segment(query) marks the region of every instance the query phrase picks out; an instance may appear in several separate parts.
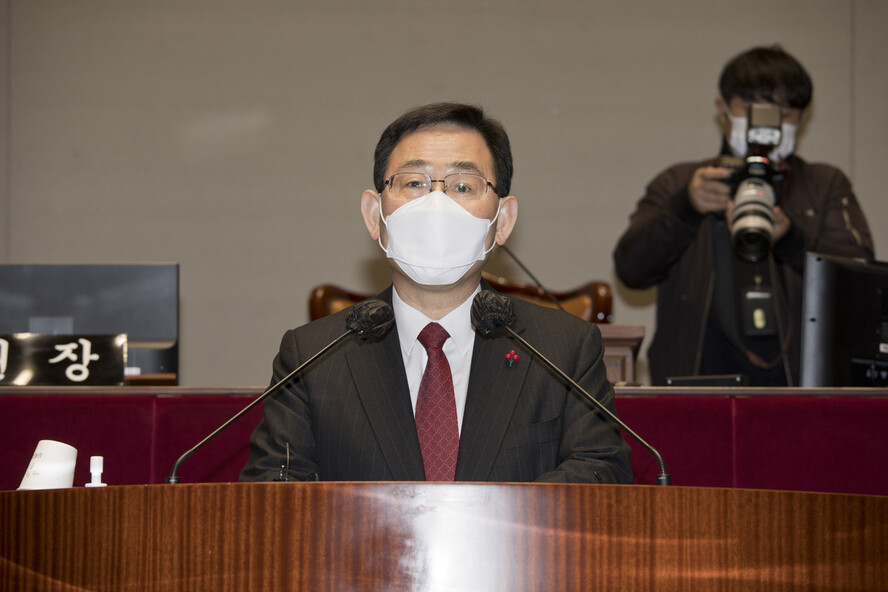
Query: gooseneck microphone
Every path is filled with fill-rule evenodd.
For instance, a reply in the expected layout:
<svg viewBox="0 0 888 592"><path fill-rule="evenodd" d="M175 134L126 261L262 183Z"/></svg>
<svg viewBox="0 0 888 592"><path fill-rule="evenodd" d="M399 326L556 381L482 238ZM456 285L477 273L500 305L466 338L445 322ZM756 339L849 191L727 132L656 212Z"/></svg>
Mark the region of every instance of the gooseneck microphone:
<svg viewBox="0 0 888 592"><path fill-rule="evenodd" d="M356 304L346 318L346 331L303 363L274 385L270 387L257 398L193 447L179 457L166 480L167 484L175 484L179 482L177 472L182 462L206 444L222 431L298 374L302 372L316 360L346 338L353 334L361 340L382 336L389 330L394 322L394 313L390 305L377 299L369 299Z"/></svg>
<svg viewBox="0 0 888 592"><path fill-rule="evenodd" d="M482 290L473 300L471 312L472 322L476 330L484 337L505 333L528 349L573 388L584 396L622 429L628 433L651 453L657 461L660 472L657 476L657 485L671 485L671 477L666 471L665 465L660 453L637 434L593 396L553 363L539 352L510 327L516 322L511 300L507 297L491 290Z"/></svg>

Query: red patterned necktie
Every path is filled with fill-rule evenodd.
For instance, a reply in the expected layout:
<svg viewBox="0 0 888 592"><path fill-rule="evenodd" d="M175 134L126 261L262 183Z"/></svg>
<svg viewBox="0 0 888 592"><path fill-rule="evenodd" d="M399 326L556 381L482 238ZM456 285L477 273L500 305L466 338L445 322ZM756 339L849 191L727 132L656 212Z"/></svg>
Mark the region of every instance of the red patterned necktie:
<svg viewBox="0 0 888 592"><path fill-rule="evenodd" d="M454 481L459 439L457 416L451 368L441 347L450 336L442 326L436 323L429 323L419 334L418 339L428 353L428 362L420 384L415 413L415 418L427 481Z"/></svg>

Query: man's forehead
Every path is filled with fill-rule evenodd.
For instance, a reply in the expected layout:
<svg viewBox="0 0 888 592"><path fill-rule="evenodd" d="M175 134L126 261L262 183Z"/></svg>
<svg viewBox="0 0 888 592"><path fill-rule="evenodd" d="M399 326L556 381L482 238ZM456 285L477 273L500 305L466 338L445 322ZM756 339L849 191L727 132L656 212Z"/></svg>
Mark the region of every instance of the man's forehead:
<svg viewBox="0 0 888 592"><path fill-rule="evenodd" d="M753 103L764 103L773 104L781 107L782 108L791 108L791 107L785 97L785 93L779 89L767 96L761 94L757 94L748 98L740 95L735 95L730 102L736 102L741 103L746 106Z"/></svg>
<svg viewBox="0 0 888 592"><path fill-rule="evenodd" d="M486 143L481 133L477 129L445 124L424 126L403 135L395 145L395 150L406 145L414 146L435 143L445 143L452 142L457 145L464 146L480 144L486 148Z"/></svg>
<svg viewBox="0 0 888 592"><path fill-rule="evenodd" d="M756 97L751 99L745 99L739 96L733 97L730 101L730 106L733 110L746 112L750 105L757 103L771 104L780 107L784 115L791 112L801 111L801 109L791 106L783 99L782 95L775 95L771 98Z"/></svg>
<svg viewBox="0 0 888 592"><path fill-rule="evenodd" d="M477 130L447 125L424 127L410 133L401 138L393 149L389 166L390 170L416 169L425 171L443 167L449 170L476 172L480 174L492 174L493 157L482 135Z"/></svg>

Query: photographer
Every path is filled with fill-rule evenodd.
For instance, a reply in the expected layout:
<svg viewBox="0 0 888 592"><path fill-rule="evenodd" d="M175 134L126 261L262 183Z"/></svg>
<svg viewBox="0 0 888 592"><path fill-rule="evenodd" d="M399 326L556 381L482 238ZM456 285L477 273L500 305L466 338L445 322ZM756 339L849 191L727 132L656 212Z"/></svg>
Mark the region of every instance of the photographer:
<svg viewBox="0 0 888 592"><path fill-rule="evenodd" d="M743 374L752 386L798 385L803 262L805 250L869 259L875 255L869 229L846 176L831 165L807 163L793 153L796 132L812 97L812 83L803 66L778 46L754 48L737 56L726 65L719 80L720 95L715 101L723 136L720 158L674 165L657 176L648 186L613 254L617 276L630 288L643 289L658 285L657 329L648 352L652 384L664 385L667 377ZM767 169L757 184L774 192L766 211L753 219L761 252L751 254L743 250L744 237L731 234L748 221L733 214L745 191L737 189L739 180L755 175L754 165ZM779 126L772 127L774 146L754 145L750 114L776 110L779 106Z"/></svg>

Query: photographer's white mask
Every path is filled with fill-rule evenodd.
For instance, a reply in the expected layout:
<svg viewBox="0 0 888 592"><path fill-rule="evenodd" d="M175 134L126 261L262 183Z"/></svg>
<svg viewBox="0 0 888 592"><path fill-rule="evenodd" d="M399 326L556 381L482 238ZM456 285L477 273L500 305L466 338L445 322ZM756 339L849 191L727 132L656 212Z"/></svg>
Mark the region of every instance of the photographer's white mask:
<svg viewBox="0 0 888 592"><path fill-rule="evenodd" d="M386 227L387 247L383 247L380 236L378 243L385 252L415 282L422 285L448 285L459 281L476 262L484 260L493 247L485 248L488 232L499 216L501 200L498 201L497 213L493 220L475 217L464 208L441 191L435 191L404 204L382 220ZM382 207L380 198L380 212Z"/></svg>
<svg viewBox="0 0 888 592"><path fill-rule="evenodd" d="M731 149L734 155L741 158L746 158L748 149L747 136L748 120L746 116L737 116L729 115L731 126L731 131L728 141ZM768 157L773 161L785 160L794 152L796 135L798 125L782 122L781 127L781 142L769 153Z"/></svg>

